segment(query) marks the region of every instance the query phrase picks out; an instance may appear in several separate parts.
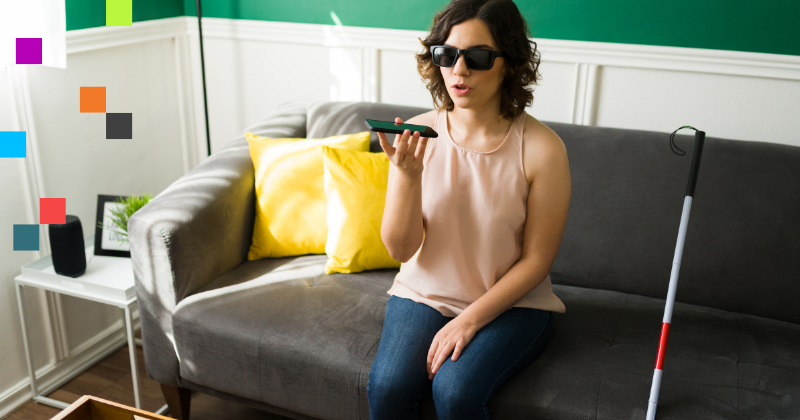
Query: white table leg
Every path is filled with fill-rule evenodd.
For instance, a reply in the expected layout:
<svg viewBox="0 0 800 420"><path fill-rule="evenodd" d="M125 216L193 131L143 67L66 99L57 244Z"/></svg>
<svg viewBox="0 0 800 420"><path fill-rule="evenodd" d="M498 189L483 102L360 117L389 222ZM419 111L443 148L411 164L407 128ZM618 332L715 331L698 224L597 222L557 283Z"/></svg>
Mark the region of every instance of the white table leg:
<svg viewBox="0 0 800 420"><path fill-rule="evenodd" d="M130 307L124 307L125 315L125 321L127 332L127 336L130 355L135 403L135 407L141 409L140 394L140 381L137 356L132 313Z"/></svg>
<svg viewBox="0 0 800 420"><path fill-rule="evenodd" d="M32 392L32 397L36 398L38 395L35 372L33 366L31 353L27 335L27 329L24 312L22 293L22 285L15 282L15 288L20 320L27 365L29 373Z"/></svg>

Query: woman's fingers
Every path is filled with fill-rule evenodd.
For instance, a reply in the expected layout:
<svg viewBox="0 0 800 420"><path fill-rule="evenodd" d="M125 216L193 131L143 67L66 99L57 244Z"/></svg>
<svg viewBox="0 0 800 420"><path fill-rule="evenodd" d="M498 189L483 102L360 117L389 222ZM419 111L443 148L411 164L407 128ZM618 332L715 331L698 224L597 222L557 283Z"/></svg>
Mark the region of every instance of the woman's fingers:
<svg viewBox="0 0 800 420"><path fill-rule="evenodd" d="M384 151L387 155L389 157L393 156L396 150L388 141L386 138L385 134L381 132L377 132L378 138L379 138L379 142Z"/></svg>
<svg viewBox="0 0 800 420"><path fill-rule="evenodd" d="M415 131L413 135L411 137L409 143L408 153L411 160L414 160L418 142L419 142L419 132Z"/></svg>
<svg viewBox="0 0 800 420"><path fill-rule="evenodd" d="M428 141L428 137L422 137L420 141L415 156L416 159L419 159L423 157L425 152Z"/></svg>
<svg viewBox="0 0 800 420"><path fill-rule="evenodd" d="M400 137L398 143L397 141L396 150L397 157L396 164L400 163L404 160L406 152L409 148L409 144L407 140L410 132L406 129Z"/></svg>
<svg viewBox="0 0 800 420"><path fill-rule="evenodd" d="M384 151L396 165L398 165L410 158L412 162L424 156L425 151L428 140L428 137L419 137L422 135L417 131L412 132L406 128L403 133L395 136L395 140L393 144L389 144L385 134L381 132L377 132L380 143ZM399 125L403 123L403 119L396 117L394 123Z"/></svg>

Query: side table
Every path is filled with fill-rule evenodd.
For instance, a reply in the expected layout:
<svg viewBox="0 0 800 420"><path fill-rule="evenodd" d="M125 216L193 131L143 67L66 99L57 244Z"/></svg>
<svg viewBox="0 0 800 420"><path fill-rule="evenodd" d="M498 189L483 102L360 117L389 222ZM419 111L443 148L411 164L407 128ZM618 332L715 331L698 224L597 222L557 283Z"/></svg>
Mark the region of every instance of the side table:
<svg viewBox="0 0 800 420"><path fill-rule="evenodd" d="M43 390L38 389L32 361L31 349L29 344L22 295L24 285L119 307L123 310L131 363L135 408L141 409L140 381L136 351L137 340L135 337L132 310L137 304L131 258L100 256L94 256L94 235L84 239L87 264L85 274L75 278L56 274L52 262L51 254L42 258L22 266L20 275L15 277L15 287L27 364L30 377L33 396L35 402L61 409L67 408L69 404L45 396L90 367L97 362L92 360L77 368L74 372ZM168 406L164 405L155 414L161 414L167 411Z"/></svg>

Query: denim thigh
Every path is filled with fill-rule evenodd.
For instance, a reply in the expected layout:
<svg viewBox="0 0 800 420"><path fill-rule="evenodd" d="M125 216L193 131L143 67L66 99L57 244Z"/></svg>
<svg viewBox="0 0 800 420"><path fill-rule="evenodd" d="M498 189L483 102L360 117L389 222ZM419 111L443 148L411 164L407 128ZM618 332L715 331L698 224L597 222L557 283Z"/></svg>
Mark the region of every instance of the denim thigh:
<svg viewBox="0 0 800 420"><path fill-rule="evenodd" d="M550 338L553 324L553 312L533 308L511 307L477 332L471 340L464 348L456 361L452 361L452 351L435 374L432 385L432 391L438 420L458 419L463 420L479 419L486 420L490 419L487 403L496 390L515 374L535 360L545 349Z"/></svg>
<svg viewBox="0 0 800 420"><path fill-rule="evenodd" d="M430 389L431 380L427 376L427 356L434 336L453 318L444 316L438 311L429 306L409 299L391 295L387 305L383 328L377 353L369 374L367 390L371 420L408 419L418 418L419 402Z"/></svg>
<svg viewBox="0 0 800 420"><path fill-rule="evenodd" d="M487 402L497 389L511 377L538 357L544 350L549 340L553 325L553 312L530 308L510 308L479 330L463 350L457 361L452 361L452 350L432 379L428 379L427 356L434 336L452 319L427 305L392 295L388 302L380 344L370 372L367 388L371 420L418 418L419 402L428 390L432 390L438 419L489 419Z"/></svg>

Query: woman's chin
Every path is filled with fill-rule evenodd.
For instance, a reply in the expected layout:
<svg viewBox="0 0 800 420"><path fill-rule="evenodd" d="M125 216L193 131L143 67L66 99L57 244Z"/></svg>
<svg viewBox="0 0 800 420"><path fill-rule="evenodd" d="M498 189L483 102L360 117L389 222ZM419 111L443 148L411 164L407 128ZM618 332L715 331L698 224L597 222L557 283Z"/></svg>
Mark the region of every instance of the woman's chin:
<svg viewBox="0 0 800 420"><path fill-rule="evenodd" d="M451 96L451 98L453 101L454 105L459 107L460 108L471 108L475 105L475 101L474 98L467 97Z"/></svg>

